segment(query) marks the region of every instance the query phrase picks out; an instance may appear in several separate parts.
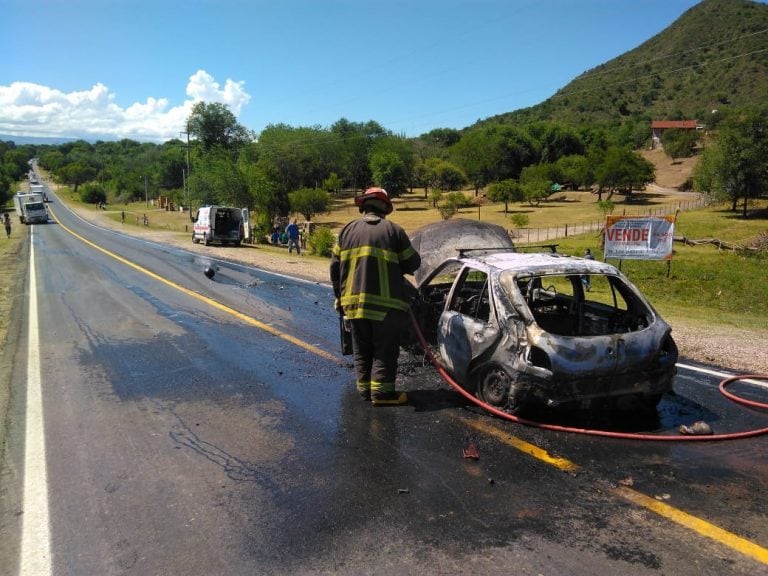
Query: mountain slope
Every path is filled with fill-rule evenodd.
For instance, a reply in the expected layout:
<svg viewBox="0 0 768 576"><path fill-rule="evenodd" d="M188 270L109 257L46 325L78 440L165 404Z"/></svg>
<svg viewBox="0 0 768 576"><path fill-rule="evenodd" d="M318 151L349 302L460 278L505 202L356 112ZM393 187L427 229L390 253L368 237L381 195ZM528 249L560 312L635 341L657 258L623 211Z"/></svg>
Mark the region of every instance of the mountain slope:
<svg viewBox="0 0 768 576"><path fill-rule="evenodd" d="M768 5L748 0L703 0L663 31L629 52L582 74L543 103L530 108L501 115L487 120L497 122L524 122L538 120L554 120L573 124L592 123L607 124L619 123L630 118L663 119L695 118L703 121L712 110L727 107L768 103Z"/></svg>

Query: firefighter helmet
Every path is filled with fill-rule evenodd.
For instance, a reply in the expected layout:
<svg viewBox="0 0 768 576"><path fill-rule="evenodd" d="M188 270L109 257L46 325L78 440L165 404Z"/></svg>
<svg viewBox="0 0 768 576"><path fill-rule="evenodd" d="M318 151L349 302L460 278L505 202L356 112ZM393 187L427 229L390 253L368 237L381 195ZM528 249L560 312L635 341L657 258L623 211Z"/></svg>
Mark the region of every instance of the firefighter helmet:
<svg viewBox="0 0 768 576"><path fill-rule="evenodd" d="M379 204L384 214L390 214L393 210L393 205L385 189L377 187L366 189L362 195L356 196L354 200L356 205L361 208L361 212L364 204L369 201L379 201L374 204Z"/></svg>

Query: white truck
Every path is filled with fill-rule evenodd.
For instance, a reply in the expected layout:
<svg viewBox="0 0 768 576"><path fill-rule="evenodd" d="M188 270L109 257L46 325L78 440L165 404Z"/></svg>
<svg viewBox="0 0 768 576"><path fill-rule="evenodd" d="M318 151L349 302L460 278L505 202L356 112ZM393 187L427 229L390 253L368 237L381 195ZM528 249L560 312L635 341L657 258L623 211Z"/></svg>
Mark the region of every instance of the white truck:
<svg viewBox="0 0 768 576"><path fill-rule="evenodd" d="M36 192L25 193L21 192L17 192L13 198L15 211L19 217L21 223L25 224L40 223L47 223L49 219L49 214L44 202L44 193Z"/></svg>
<svg viewBox="0 0 768 576"><path fill-rule="evenodd" d="M250 235L249 213L247 208L239 208L213 205L200 207L194 221L192 239L193 243L198 243L202 241L206 246L214 242L224 244L233 244L239 246L243 240L247 240Z"/></svg>

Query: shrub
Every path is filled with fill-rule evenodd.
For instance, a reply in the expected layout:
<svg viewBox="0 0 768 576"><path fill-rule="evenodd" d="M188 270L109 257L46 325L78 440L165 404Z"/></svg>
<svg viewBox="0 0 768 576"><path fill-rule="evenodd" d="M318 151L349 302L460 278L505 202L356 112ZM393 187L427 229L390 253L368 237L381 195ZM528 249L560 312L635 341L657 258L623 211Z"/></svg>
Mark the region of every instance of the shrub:
<svg viewBox="0 0 768 576"><path fill-rule="evenodd" d="M515 227L515 228L520 229L528 225L529 223L529 215L522 213L515 213L510 216L510 219Z"/></svg>
<svg viewBox="0 0 768 576"><path fill-rule="evenodd" d="M457 207L454 204L450 203L445 205L438 208L438 210L443 220L448 220L454 216L458 211Z"/></svg>
<svg viewBox="0 0 768 576"><path fill-rule="evenodd" d="M446 204L455 206L457 210L461 208L465 208L471 206L471 201L467 198L465 194L461 192L450 192L445 196L445 200Z"/></svg>
<svg viewBox="0 0 768 576"><path fill-rule="evenodd" d="M310 235L308 239L308 244L310 248L310 253L326 257L330 257L334 245L336 241L335 237L328 226L319 226Z"/></svg>
<svg viewBox="0 0 768 576"><path fill-rule="evenodd" d="M80 200L85 203L96 204L102 202L106 202L107 198L106 191L102 185L92 183L84 185L80 192Z"/></svg>

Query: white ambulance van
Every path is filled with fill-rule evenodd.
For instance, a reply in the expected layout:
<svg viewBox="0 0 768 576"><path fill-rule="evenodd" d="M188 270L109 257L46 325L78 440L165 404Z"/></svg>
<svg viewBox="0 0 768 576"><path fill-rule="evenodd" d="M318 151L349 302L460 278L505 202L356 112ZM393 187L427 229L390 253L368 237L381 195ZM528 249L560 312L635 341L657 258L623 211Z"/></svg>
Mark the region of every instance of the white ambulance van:
<svg viewBox="0 0 768 576"><path fill-rule="evenodd" d="M250 233L249 214L247 208L239 208L213 205L201 207L194 219L192 239L193 243L203 242L206 246L213 243L240 245L243 240L248 240Z"/></svg>

